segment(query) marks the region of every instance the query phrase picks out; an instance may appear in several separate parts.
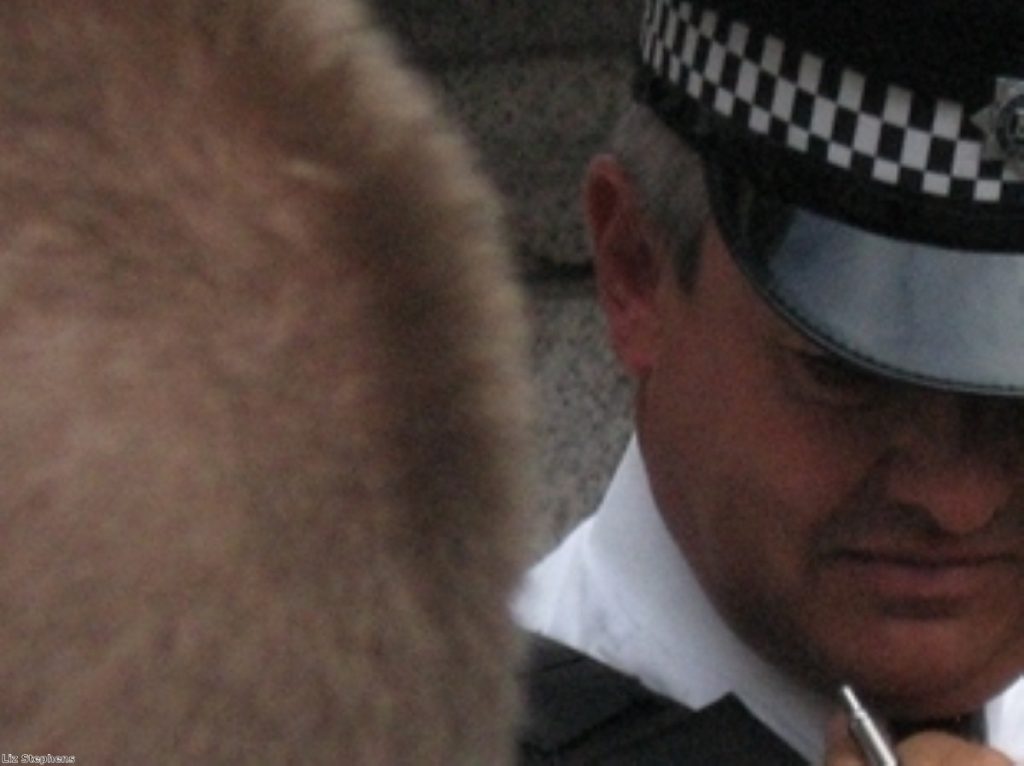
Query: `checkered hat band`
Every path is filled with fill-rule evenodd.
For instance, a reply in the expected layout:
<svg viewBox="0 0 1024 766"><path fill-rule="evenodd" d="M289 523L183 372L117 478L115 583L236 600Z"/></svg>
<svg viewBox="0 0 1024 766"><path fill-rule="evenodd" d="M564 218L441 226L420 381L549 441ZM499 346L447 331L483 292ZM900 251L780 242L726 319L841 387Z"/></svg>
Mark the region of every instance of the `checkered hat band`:
<svg viewBox="0 0 1024 766"><path fill-rule="evenodd" d="M854 70L838 66L821 57L789 48L777 37L756 34L745 23L723 19L716 11L678 0L647 0L641 43L642 62L658 77L696 102L745 129L812 158L860 177L938 198L972 202L995 203L1024 200L1024 177L1005 161L984 158L984 144L959 103L920 96L903 87L873 80Z"/></svg>

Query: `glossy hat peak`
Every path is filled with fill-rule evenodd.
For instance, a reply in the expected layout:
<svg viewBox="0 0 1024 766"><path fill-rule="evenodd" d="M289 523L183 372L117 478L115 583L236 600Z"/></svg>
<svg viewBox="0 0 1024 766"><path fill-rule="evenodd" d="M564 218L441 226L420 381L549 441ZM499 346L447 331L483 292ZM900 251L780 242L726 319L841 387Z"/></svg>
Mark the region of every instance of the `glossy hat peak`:
<svg viewBox="0 0 1024 766"><path fill-rule="evenodd" d="M757 287L781 313L822 344L853 361L886 375L951 390L1008 395L1024 395L1024 37L1024 2L883 2L780 0L769 2L649 0L644 18L636 95L706 158L713 207L731 250Z"/></svg>

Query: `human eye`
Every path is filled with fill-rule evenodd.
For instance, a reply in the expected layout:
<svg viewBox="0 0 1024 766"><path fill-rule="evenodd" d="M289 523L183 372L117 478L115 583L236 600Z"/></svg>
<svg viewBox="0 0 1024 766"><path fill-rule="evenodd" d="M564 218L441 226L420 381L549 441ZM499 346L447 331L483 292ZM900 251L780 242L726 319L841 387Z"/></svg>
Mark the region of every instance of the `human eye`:
<svg viewBox="0 0 1024 766"><path fill-rule="evenodd" d="M830 353L816 350L790 349L788 369L790 385L799 398L813 402L836 407L863 408L875 407L882 403L890 386L883 378L869 372L862 370Z"/></svg>

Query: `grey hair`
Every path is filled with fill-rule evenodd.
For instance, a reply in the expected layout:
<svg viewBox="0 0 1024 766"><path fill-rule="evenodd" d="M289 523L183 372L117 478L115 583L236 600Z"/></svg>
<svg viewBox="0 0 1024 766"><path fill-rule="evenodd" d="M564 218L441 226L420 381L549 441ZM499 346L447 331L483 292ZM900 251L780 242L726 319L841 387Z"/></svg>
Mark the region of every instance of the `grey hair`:
<svg viewBox="0 0 1024 766"><path fill-rule="evenodd" d="M710 208L701 158L675 134L646 106L633 103L618 121L610 140L610 149L626 170L635 186L644 214L662 237L665 245L673 253L678 276L683 286L691 286L695 278L701 233L710 214Z"/></svg>

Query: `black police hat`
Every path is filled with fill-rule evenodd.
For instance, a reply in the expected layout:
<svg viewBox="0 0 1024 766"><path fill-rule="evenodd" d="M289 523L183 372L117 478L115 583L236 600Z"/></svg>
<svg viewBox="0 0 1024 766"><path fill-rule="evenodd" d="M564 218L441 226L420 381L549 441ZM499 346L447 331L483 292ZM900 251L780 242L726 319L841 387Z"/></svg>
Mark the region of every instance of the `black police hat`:
<svg viewBox="0 0 1024 766"><path fill-rule="evenodd" d="M733 254L769 303L815 340L857 364L889 376L929 386L973 393L1024 395L1024 2L1011 0L647 0L635 94L705 157L713 209Z"/></svg>

